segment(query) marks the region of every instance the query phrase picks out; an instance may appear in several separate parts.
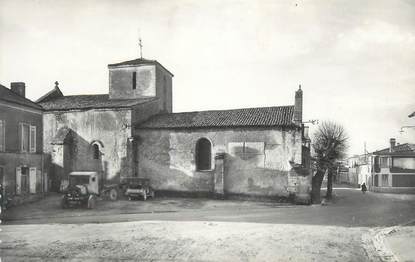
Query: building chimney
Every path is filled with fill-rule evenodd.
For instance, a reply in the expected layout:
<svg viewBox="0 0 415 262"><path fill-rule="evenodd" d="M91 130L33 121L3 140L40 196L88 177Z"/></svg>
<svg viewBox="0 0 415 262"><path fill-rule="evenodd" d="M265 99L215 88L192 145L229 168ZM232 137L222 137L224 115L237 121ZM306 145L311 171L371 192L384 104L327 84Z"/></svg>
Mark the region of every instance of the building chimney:
<svg viewBox="0 0 415 262"><path fill-rule="evenodd" d="M390 152L394 152L394 148L396 144L396 139L394 138L390 138Z"/></svg>
<svg viewBox="0 0 415 262"><path fill-rule="evenodd" d="M299 89L295 92L295 98L294 117L294 122L297 124L301 124L302 122L302 116L303 98L303 93L301 89L301 85L299 85Z"/></svg>
<svg viewBox="0 0 415 262"><path fill-rule="evenodd" d="M12 91L17 94L23 97L25 97L25 83L23 82L11 82L10 87L11 87L11 91Z"/></svg>

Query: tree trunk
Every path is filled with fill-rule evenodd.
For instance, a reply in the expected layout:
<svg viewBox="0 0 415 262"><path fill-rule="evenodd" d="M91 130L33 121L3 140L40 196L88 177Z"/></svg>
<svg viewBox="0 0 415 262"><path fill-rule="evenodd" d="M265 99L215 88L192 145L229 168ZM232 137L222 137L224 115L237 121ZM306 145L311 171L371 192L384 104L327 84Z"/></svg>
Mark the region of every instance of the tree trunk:
<svg viewBox="0 0 415 262"><path fill-rule="evenodd" d="M316 174L313 176L312 181L312 202L313 204L317 204L321 203L321 199L320 192L322 182L324 177L325 171L326 170L317 170Z"/></svg>
<svg viewBox="0 0 415 262"><path fill-rule="evenodd" d="M327 186L326 199L331 199L332 197L333 180L333 171L330 167L328 170Z"/></svg>

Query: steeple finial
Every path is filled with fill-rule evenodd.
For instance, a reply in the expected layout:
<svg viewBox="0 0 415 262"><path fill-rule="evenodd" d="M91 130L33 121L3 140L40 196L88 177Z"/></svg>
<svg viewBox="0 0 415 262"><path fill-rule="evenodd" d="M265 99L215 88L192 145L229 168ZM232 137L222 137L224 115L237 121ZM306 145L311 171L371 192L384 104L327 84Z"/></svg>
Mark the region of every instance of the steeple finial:
<svg viewBox="0 0 415 262"><path fill-rule="evenodd" d="M55 81L54 85L55 83L55 88L58 88L59 87L59 83L60 82L56 81Z"/></svg>

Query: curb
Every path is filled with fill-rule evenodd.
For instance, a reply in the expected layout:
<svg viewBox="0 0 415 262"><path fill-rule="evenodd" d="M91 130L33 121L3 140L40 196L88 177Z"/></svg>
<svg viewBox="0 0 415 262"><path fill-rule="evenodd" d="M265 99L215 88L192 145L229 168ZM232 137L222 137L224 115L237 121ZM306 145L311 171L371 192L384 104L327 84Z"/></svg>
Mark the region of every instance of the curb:
<svg viewBox="0 0 415 262"><path fill-rule="evenodd" d="M362 239L363 245L367 255L371 259L376 257L379 261L386 262L397 262L399 261L395 254L394 254L392 250L385 245L385 237L396 232L402 227L415 223L415 219L408 222L399 225L381 229L371 229L368 234L363 234Z"/></svg>

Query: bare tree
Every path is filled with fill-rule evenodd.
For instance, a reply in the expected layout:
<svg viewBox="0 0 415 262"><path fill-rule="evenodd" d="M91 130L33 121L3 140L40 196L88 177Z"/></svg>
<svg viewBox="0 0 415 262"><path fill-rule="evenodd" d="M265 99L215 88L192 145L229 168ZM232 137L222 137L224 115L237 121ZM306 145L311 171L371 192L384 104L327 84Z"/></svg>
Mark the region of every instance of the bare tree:
<svg viewBox="0 0 415 262"><path fill-rule="evenodd" d="M320 194L320 190L324 175L327 170L328 176L327 194L325 198L331 198L332 194L332 178L337 161L344 158L348 144L348 138L343 126L337 123L330 121L324 121L319 126L313 137L313 142L314 156L316 163L316 172L312 179L312 195L313 203L321 203Z"/></svg>

